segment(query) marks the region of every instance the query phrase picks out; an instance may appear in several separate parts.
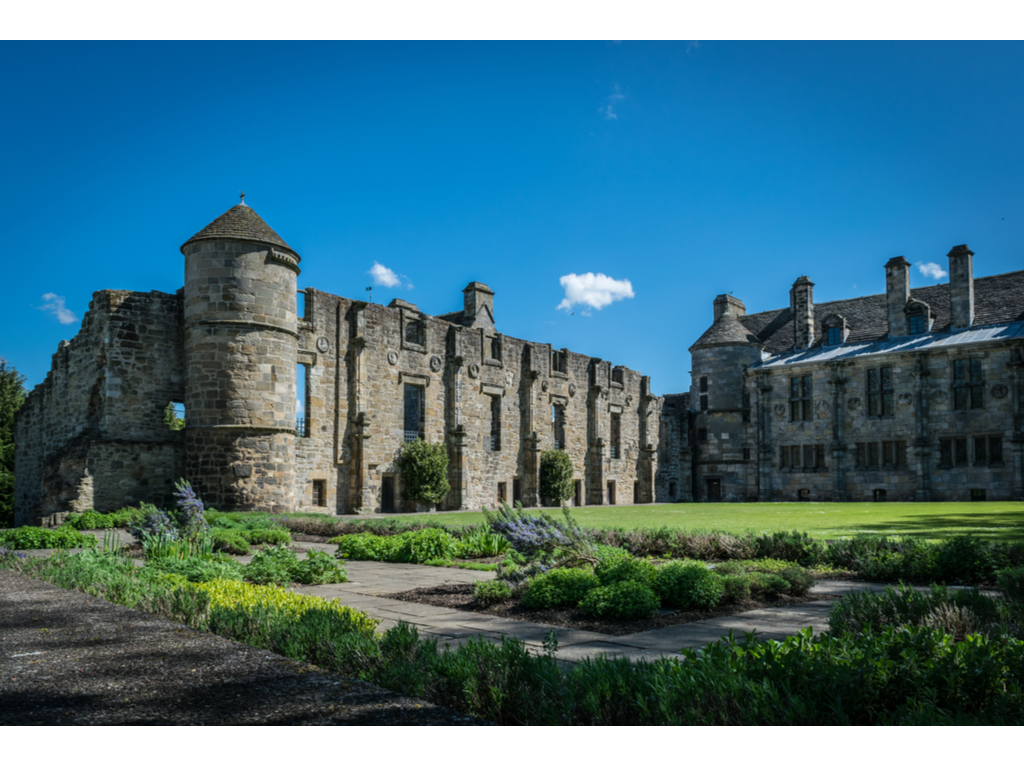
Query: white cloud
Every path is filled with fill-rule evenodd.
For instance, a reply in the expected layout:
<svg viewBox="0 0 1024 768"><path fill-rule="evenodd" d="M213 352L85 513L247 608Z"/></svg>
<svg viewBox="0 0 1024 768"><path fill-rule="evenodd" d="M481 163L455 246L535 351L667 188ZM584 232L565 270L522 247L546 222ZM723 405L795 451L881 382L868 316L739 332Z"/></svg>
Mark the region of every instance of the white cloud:
<svg viewBox="0 0 1024 768"><path fill-rule="evenodd" d="M301 399L296 398L296 411L298 416L303 416L305 411L303 403Z"/></svg>
<svg viewBox="0 0 1024 768"><path fill-rule="evenodd" d="M565 297L556 308L568 311L577 304L599 310L617 300L635 297L630 281L626 279L617 280L600 273L596 274L589 272L581 275L571 273L560 278L560 283L565 290Z"/></svg>
<svg viewBox="0 0 1024 768"><path fill-rule="evenodd" d="M62 324L72 324L78 321L77 315L65 307L65 297L57 295L53 293L47 293L42 295L42 299L47 303L38 308L44 311L48 311Z"/></svg>
<svg viewBox="0 0 1024 768"><path fill-rule="evenodd" d="M937 263L931 262L917 262L916 265L921 274L931 279L938 280L947 277L948 273L940 267Z"/></svg>
<svg viewBox="0 0 1024 768"><path fill-rule="evenodd" d="M615 83L613 92L607 97L607 103L598 111L609 120L617 120L618 116L615 110L616 104L621 100L625 99L625 95L621 93L619 85Z"/></svg>
<svg viewBox="0 0 1024 768"><path fill-rule="evenodd" d="M374 284L387 287L396 287L401 285L404 279L406 283L405 287L412 290L413 286L405 275L399 275L389 268L375 261L373 267L368 272L373 278Z"/></svg>

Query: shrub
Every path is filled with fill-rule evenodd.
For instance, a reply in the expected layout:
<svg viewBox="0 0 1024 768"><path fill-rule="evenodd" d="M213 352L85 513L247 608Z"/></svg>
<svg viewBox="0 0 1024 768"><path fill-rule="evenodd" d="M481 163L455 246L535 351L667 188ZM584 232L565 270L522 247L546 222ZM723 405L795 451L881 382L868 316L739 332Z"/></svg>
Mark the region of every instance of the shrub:
<svg viewBox="0 0 1024 768"><path fill-rule="evenodd" d="M548 571L529 580L522 596L522 603L524 607L532 609L546 609L577 606L589 590L599 586L599 581L593 573L580 569L560 569Z"/></svg>
<svg viewBox="0 0 1024 768"><path fill-rule="evenodd" d="M48 549L89 548L98 546L94 536L80 533L70 526L63 525L54 529L48 529L32 526L24 526L17 528L5 530L0 530L0 542L12 549L26 550L33 549Z"/></svg>
<svg viewBox="0 0 1024 768"><path fill-rule="evenodd" d="M948 583L977 583L991 581L1000 565L990 546L986 542L968 535L951 538L940 544L936 558L937 580Z"/></svg>
<svg viewBox="0 0 1024 768"><path fill-rule="evenodd" d="M450 486L447 478L448 456L447 447L443 444L432 444L419 439L404 445L398 460L403 486L402 495L404 499L433 504L441 503L449 492Z"/></svg>
<svg viewBox="0 0 1024 768"><path fill-rule="evenodd" d="M178 529L179 535L186 540L193 540L201 538L208 533L210 527L204 516L204 504L186 480L180 479L175 485L175 490L174 494L177 499L175 512L171 515Z"/></svg>
<svg viewBox="0 0 1024 768"><path fill-rule="evenodd" d="M658 570L650 561L642 560L627 555L623 557L612 557L598 563L594 572L601 585L606 586L623 581L635 581L653 587L658 577Z"/></svg>
<svg viewBox="0 0 1024 768"><path fill-rule="evenodd" d="M595 554L599 561L609 560L608 559L629 557L630 553L624 548L601 544L595 545Z"/></svg>
<svg viewBox="0 0 1024 768"><path fill-rule="evenodd" d="M1007 601L1016 602L1024 602L1024 567L1002 569L996 575L996 585Z"/></svg>
<svg viewBox="0 0 1024 768"><path fill-rule="evenodd" d="M691 563L673 562L661 568L656 575L655 589L663 604L672 607L687 610L708 610L718 605L725 592L722 577L700 563Z"/></svg>
<svg viewBox="0 0 1024 768"><path fill-rule="evenodd" d="M491 557L502 554L509 549L508 541L503 537L488 531L474 528L475 529L462 535L458 540L456 557L468 558Z"/></svg>
<svg viewBox="0 0 1024 768"><path fill-rule="evenodd" d="M369 533L347 534L329 540L329 543L338 544L337 557L355 560L384 561L393 561L398 548L399 541L397 536L384 537Z"/></svg>
<svg viewBox="0 0 1024 768"><path fill-rule="evenodd" d="M419 531L404 533L394 538L401 540L398 552L399 562L423 563L428 560L437 559L450 560L458 555L458 540L445 531L434 528L427 528Z"/></svg>
<svg viewBox="0 0 1024 768"><path fill-rule="evenodd" d="M512 588L505 582L496 579L487 581L478 581L474 586L474 597L477 602L486 606L494 605L511 599L512 595Z"/></svg>
<svg viewBox="0 0 1024 768"><path fill-rule="evenodd" d="M563 500L570 499L573 494L573 467L572 460L564 450L546 450L541 452L539 472L540 493L542 497L553 501L557 504L561 504Z"/></svg>
<svg viewBox="0 0 1024 768"><path fill-rule="evenodd" d="M238 534L251 545L285 545L292 542L292 538L290 534L286 529L278 528L267 529L238 530Z"/></svg>
<svg viewBox="0 0 1024 768"><path fill-rule="evenodd" d="M790 584L790 588L787 591L791 594L797 596L803 596L807 594L810 589L814 584L814 580L804 568L797 566L790 566L780 571L776 574Z"/></svg>
<svg viewBox="0 0 1024 768"><path fill-rule="evenodd" d="M242 535L238 531L222 529L212 529L211 534L213 542L213 547L215 551L223 552L234 555L244 556L250 554L250 545Z"/></svg>
<svg viewBox="0 0 1024 768"><path fill-rule="evenodd" d="M325 552L318 550L309 550L305 559L299 561L293 565L290 576L293 581L302 584L317 584L340 583L347 581L347 574L344 568L333 558Z"/></svg>
<svg viewBox="0 0 1024 768"><path fill-rule="evenodd" d="M219 579L241 581L243 569L241 565L229 557L222 555L216 555L212 558L192 557L181 559L161 559L151 560L147 562L146 568L169 574L179 575L189 582L207 582Z"/></svg>
<svg viewBox="0 0 1024 768"><path fill-rule="evenodd" d="M128 507L109 513L100 513L94 510L88 510L82 513L69 515L64 523L78 530L92 530L122 528L141 520L144 514L140 509Z"/></svg>
<svg viewBox="0 0 1024 768"><path fill-rule="evenodd" d="M176 523L168 512L161 510L150 504L144 504L139 506L143 514L140 519L128 527L128 531L137 539L144 542L148 540L173 541L179 539L179 532Z"/></svg>
<svg viewBox="0 0 1024 768"><path fill-rule="evenodd" d="M759 536L753 541L757 557L793 561L805 566L811 565L820 559L824 551L824 546L810 537L808 533L794 532L775 532Z"/></svg>
<svg viewBox="0 0 1024 768"><path fill-rule="evenodd" d="M626 620L645 618L653 614L660 606L659 598L650 587L642 583L630 581L624 581L590 590L579 604L579 608L584 614L598 618Z"/></svg>
<svg viewBox="0 0 1024 768"><path fill-rule="evenodd" d="M779 575L756 572L750 572L746 575L750 582L751 592L752 596L756 598L769 598L776 597L789 591L791 587L790 583Z"/></svg>
<svg viewBox="0 0 1024 768"><path fill-rule="evenodd" d="M495 513L483 508L488 525L492 531L506 538L513 549L526 557L553 558L555 567L571 567L596 564L597 560L591 535L583 530L572 517L568 507L563 505L562 511L564 520L560 522L546 512L536 516L526 514L518 502L514 508L504 504Z"/></svg>
<svg viewBox="0 0 1024 768"><path fill-rule="evenodd" d="M293 574L299 562L297 555L285 547L271 547L257 552L249 563L244 567L244 575L247 581L257 584L264 584L287 585L293 581Z"/></svg>
<svg viewBox="0 0 1024 768"><path fill-rule="evenodd" d="M722 583L724 591L723 602L734 603L745 601L751 597L751 580L746 574L741 575L727 575L722 578Z"/></svg>

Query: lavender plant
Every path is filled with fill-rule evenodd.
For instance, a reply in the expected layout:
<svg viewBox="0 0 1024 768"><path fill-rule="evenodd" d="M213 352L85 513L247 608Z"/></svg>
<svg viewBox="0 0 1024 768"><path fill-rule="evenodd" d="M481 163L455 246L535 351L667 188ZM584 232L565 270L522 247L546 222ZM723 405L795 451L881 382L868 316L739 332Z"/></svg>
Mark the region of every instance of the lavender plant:
<svg viewBox="0 0 1024 768"><path fill-rule="evenodd" d="M518 501L514 509L504 502L496 512L483 510L491 531L505 538L513 549L529 559L550 562L550 567L577 567L581 565L596 565L599 561L592 537L575 522L567 506L562 506L564 521L560 521L546 513L536 516L527 514Z"/></svg>
<svg viewBox="0 0 1024 768"><path fill-rule="evenodd" d="M199 539L209 532L209 525L204 516L204 505L189 483L182 478L175 484L177 503L177 511L174 515L178 530L182 538L189 540Z"/></svg>

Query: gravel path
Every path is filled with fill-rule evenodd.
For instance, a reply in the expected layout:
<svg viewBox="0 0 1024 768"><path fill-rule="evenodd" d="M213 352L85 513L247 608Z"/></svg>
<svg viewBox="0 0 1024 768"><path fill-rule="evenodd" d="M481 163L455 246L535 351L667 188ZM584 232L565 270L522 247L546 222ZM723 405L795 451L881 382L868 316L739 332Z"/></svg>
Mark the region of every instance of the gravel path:
<svg viewBox="0 0 1024 768"><path fill-rule="evenodd" d="M65 590L5 569L0 572L0 725L165 725L452 725L485 724L474 718L273 654L71 590Z"/></svg>

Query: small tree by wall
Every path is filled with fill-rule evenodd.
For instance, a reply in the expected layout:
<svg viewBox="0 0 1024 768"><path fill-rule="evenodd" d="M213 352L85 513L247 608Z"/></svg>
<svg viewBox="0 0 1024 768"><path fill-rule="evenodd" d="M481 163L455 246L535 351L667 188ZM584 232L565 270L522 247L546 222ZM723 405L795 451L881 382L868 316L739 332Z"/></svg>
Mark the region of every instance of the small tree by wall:
<svg viewBox="0 0 1024 768"><path fill-rule="evenodd" d="M431 444L418 439L405 444L399 457L399 465L403 486L401 495L404 499L432 504L440 504L449 493L450 485L447 478L448 454L446 446L442 444Z"/></svg>
<svg viewBox="0 0 1024 768"><path fill-rule="evenodd" d="M540 462L540 490L541 496L552 501L557 505L573 496L573 467L571 459L565 451L559 450L548 450L542 452Z"/></svg>
<svg viewBox="0 0 1024 768"><path fill-rule="evenodd" d="M24 377L4 359L0 357L0 528L13 526L14 516L14 484L15 450L13 431L15 414L25 400Z"/></svg>

